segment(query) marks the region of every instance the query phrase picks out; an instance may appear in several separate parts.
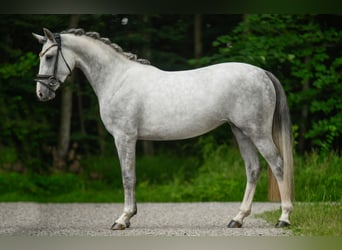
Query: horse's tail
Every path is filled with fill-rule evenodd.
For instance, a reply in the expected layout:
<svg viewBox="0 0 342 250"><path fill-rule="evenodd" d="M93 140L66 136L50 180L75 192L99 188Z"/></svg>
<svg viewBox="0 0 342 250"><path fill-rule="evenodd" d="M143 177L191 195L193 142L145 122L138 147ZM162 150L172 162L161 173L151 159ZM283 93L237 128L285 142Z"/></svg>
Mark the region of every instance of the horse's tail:
<svg viewBox="0 0 342 250"><path fill-rule="evenodd" d="M281 156L283 160L283 173L284 183L291 199L293 199L294 197L293 162L293 148L292 125L289 110L285 93L283 88L281 84L277 78L271 73L266 71L267 76L270 78L274 86L276 94L276 105L273 120L273 126L272 133L274 142L279 151Z"/></svg>

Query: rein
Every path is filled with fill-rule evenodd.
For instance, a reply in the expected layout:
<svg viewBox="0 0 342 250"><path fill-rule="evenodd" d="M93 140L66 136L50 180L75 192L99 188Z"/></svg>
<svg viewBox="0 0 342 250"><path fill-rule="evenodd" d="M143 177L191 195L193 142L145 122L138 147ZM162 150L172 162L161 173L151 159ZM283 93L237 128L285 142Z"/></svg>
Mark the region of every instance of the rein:
<svg viewBox="0 0 342 250"><path fill-rule="evenodd" d="M61 47L61 37L59 33L55 33L54 36L56 43L53 44L44 51L45 52L40 53L40 56L42 56L49 50L53 47L57 46L57 51L56 58L54 64L54 68L53 73L52 75L48 75L38 74L35 80L36 81L40 83L46 87L51 91L54 92L56 91L55 87L59 82L60 86L63 82L59 79L57 77L58 64L59 54L61 54L63 60L69 71L69 76L72 72L71 69L66 60L63 54Z"/></svg>

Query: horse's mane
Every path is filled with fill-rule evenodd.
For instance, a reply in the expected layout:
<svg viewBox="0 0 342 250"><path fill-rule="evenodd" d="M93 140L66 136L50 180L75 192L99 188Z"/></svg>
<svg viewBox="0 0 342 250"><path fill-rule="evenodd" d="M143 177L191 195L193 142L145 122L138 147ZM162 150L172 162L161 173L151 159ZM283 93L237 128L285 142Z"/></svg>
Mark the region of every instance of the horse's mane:
<svg viewBox="0 0 342 250"><path fill-rule="evenodd" d="M150 62L146 59L142 59L137 57L137 55L129 52L125 52L120 46L115 43L112 43L109 38L102 38L98 32L86 32L82 29L78 28L79 29L69 29L61 32L61 34L73 34L77 36L79 36L84 35L100 41L108 45L112 48L117 52L123 55L130 60L138 62L142 64L150 64Z"/></svg>

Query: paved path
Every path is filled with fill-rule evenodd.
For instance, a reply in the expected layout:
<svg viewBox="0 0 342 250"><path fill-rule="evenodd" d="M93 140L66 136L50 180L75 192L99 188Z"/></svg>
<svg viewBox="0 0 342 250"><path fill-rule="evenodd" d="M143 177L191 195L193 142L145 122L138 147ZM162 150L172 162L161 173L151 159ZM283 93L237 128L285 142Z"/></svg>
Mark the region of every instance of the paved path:
<svg viewBox="0 0 342 250"><path fill-rule="evenodd" d="M123 205L115 203L100 203L96 204L90 203L50 204L30 203L20 203L0 203L0 236L53 236L57 235L78 236L131 236L135 235L196 236L278 236L291 234L288 230L278 229L261 219L255 218L254 214L269 210L274 210L279 208L279 203L254 203L252 215L246 219L244 226L240 229L230 229L226 227L229 220L238 212L239 203L208 202L202 203L138 203L138 214L131 221L131 227L123 231L115 231L109 230L115 218L120 215Z"/></svg>

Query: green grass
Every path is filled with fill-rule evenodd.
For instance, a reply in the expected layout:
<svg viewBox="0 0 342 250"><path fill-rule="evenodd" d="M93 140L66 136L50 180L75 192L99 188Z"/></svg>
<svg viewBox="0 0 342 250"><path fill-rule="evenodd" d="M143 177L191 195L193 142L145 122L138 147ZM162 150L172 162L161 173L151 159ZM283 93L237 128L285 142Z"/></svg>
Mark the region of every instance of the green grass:
<svg viewBox="0 0 342 250"><path fill-rule="evenodd" d="M338 202L320 203L319 202L309 203L295 203L294 210L291 216L291 226L287 229L292 231L294 235L301 236L342 236L342 201ZM256 216L267 220L272 223L278 220L281 212L280 209L276 211L272 211L266 212Z"/></svg>
<svg viewBox="0 0 342 250"><path fill-rule="evenodd" d="M244 167L240 154L236 148L224 145L218 146L206 142L199 157L190 156L182 157L163 154L150 157L137 157L137 202L160 202L225 201L242 201L246 180ZM115 157L98 157L92 156L84 159L80 162L81 170L79 174L63 173L57 173L41 175L34 173L21 174L0 169L0 201L28 201L51 202L123 202L123 192L119 162ZM295 201L314 202L340 201L342 192L342 158L334 153L323 155L314 152L303 156L295 156ZM268 184L267 167L264 161L262 162L263 169L258 184L254 201L267 201Z"/></svg>
<svg viewBox="0 0 342 250"><path fill-rule="evenodd" d="M342 195L342 157L333 152L322 155L317 152L313 152L304 156L296 156L294 164L295 170L294 176L295 178L295 197L296 201L337 201L341 199Z"/></svg>

